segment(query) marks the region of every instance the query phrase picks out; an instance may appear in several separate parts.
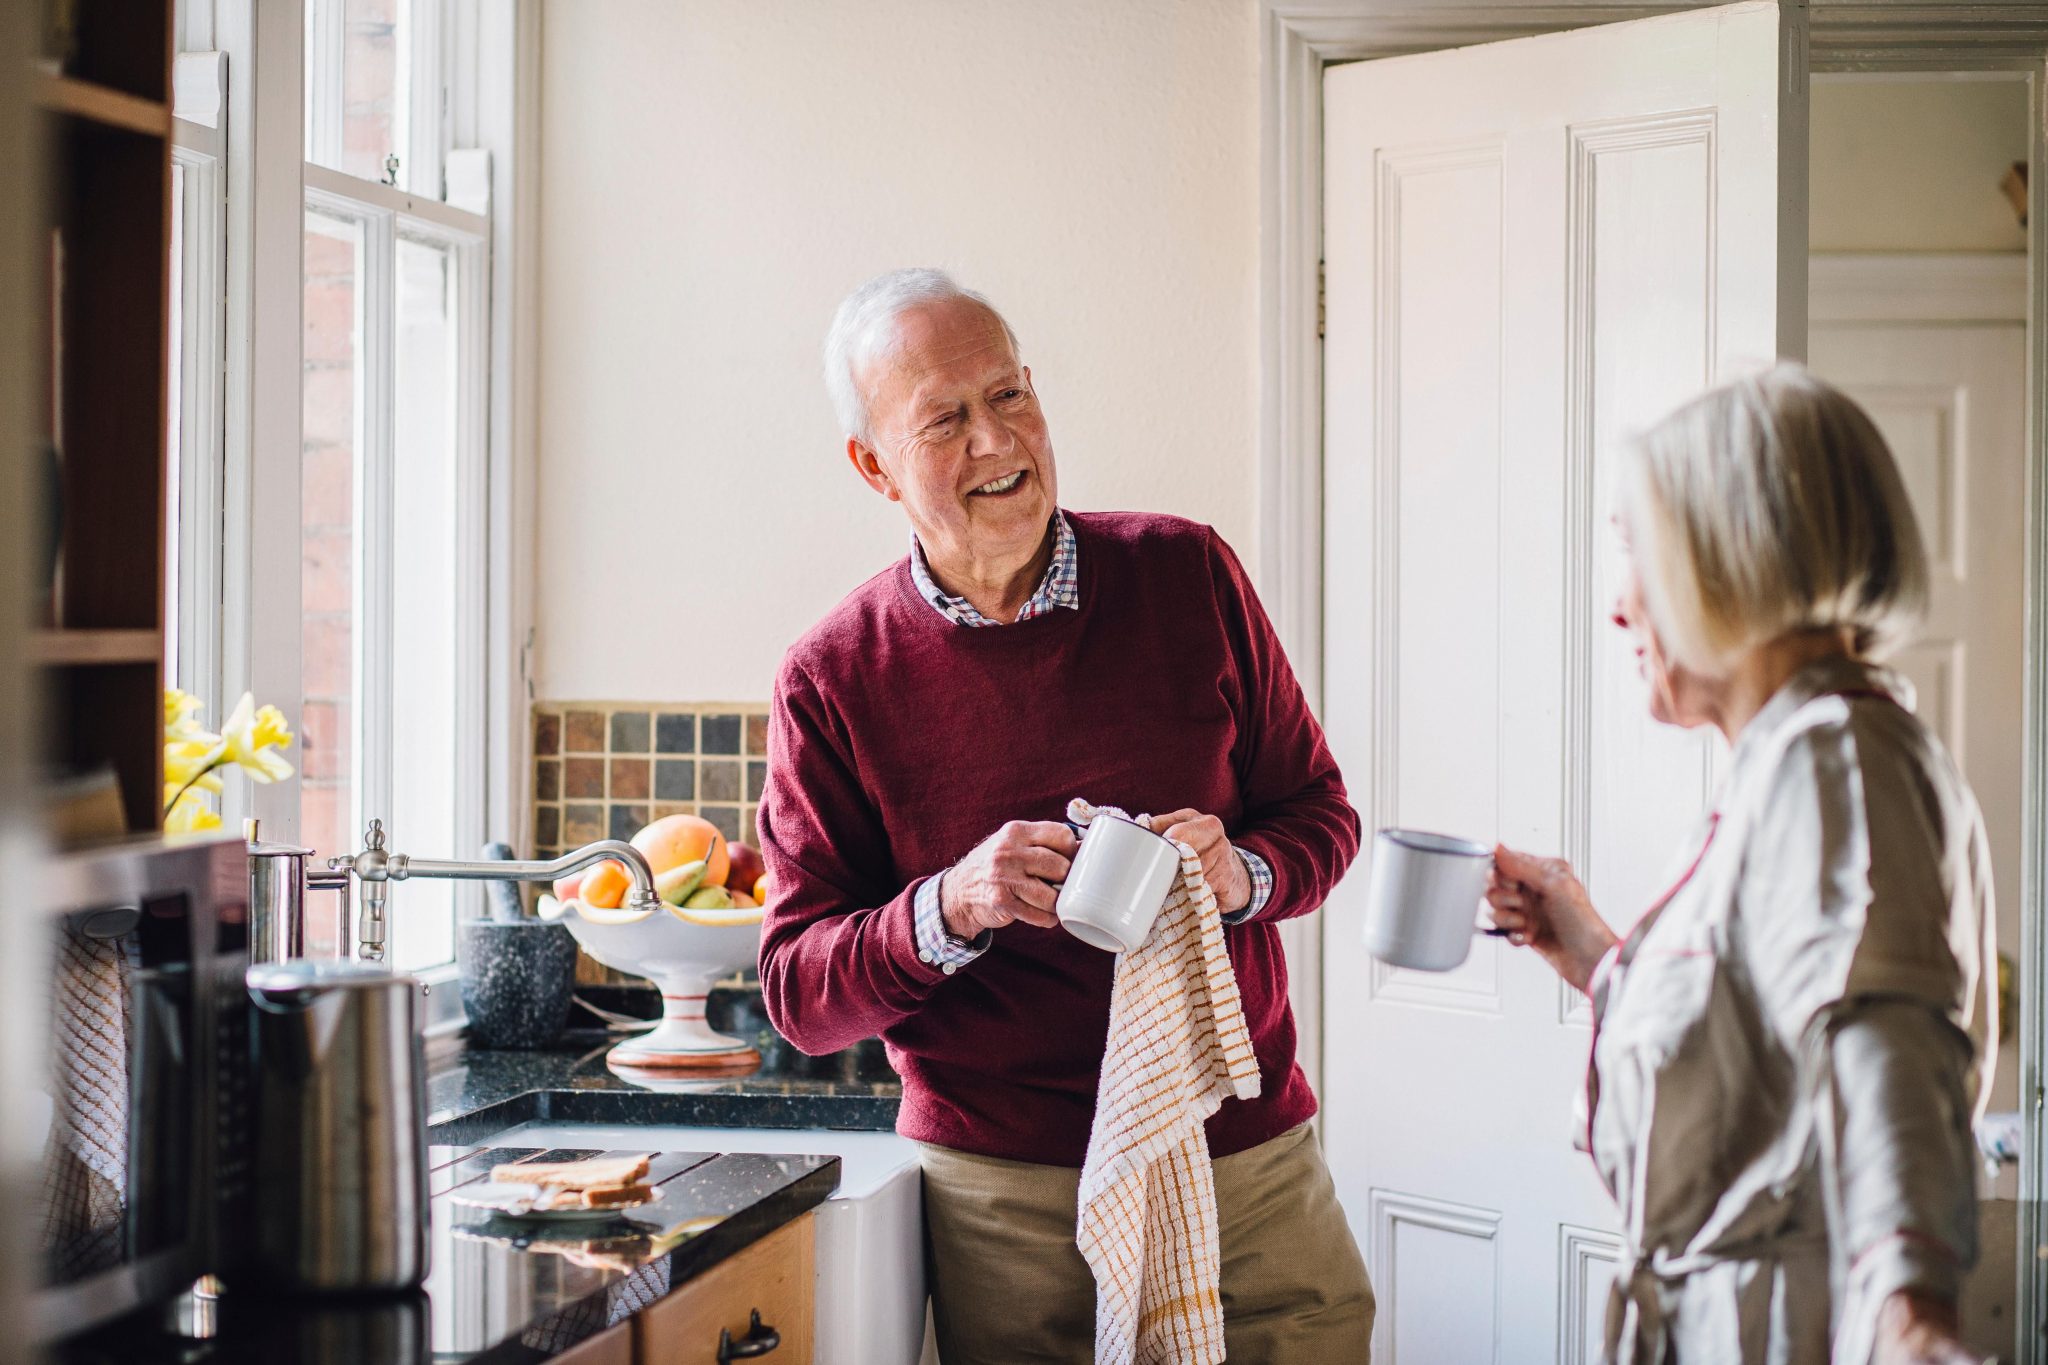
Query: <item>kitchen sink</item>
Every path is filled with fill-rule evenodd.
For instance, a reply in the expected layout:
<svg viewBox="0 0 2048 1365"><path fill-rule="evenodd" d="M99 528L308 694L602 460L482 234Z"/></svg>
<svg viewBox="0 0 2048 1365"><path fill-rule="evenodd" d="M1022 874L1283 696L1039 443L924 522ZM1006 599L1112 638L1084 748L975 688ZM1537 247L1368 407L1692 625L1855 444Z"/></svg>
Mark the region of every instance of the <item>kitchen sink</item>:
<svg viewBox="0 0 2048 1365"><path fill-rule="evenodd" d="M916 1145L891 1132L605 1123L541 1119L518 1123L475 1140L480 1146L584 1149L833 1155L841 1159L841 1185L816 1212L815 1365L917 1365L926 1348L926 1291L923 1270L921 1184Z"/></svg>

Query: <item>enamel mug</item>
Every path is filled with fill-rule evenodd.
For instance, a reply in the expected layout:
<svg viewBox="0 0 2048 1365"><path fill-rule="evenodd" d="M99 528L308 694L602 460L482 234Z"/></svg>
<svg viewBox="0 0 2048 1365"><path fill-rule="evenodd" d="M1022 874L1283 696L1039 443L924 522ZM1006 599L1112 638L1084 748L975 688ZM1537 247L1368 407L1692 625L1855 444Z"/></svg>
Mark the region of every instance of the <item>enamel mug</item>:
<svg viewBox="0 0 2048 1365"><path fill-rule="evenodd" d="M1057 912L1064 928L1076 937L1108 952L1131 952L1145 941L1174 883L1181 857L1178 847L1158 833L1127 819L1100 813L1080 834L1080 846L1057 898Z"/></svg>
<svg viewBox="0 0 2048 1365"><path fill-rule="evenodd" d="M1364 932L1365 947L1374 957L1393 966L1435 972L1448 971L1462 964L1469 953L1492 861L1491 848L1466 839L1405 829L1382 829L1375 836Z"/></svg>

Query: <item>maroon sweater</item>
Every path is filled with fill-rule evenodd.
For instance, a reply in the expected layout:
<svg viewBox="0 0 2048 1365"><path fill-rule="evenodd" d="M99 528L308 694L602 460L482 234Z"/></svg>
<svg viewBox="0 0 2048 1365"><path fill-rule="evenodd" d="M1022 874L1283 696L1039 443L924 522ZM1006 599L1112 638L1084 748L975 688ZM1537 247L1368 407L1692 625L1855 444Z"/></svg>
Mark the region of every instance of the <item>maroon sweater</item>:
<svg viewBox="0 0 2048 1365"><path fill-rule="evenodd" d="M1106 1037L1114 957L1063 932L1016 923L996 932L992 949L951 976L919 960L913 926L915 891L1010 820L1060 820L1071 796L1143 813L1191 807L1220 817L1233 842L1271 864L1275 891L1258 918L1224 929L1263 1080L1259 1098L1227 1101L1207 1125L1212 1155L1244 1151L1309 1119L1317 1103L1299 1066L1277 920L1317 910L1359 849L1359 827L1335 763L1239 561L1210 527L1163 515L1069 513L1078 539L1080 607L993 629L952 624L915 594L907 559L861 585L787 652L777 681L770 725L770 779L758 813L762 849L776 892L764 923L759 976L773 1025L803 1051L824 1054L879 1033L904 1084L898 1130L907 1137L973 1153L1068 1167L1083 1164Z"/></svg>

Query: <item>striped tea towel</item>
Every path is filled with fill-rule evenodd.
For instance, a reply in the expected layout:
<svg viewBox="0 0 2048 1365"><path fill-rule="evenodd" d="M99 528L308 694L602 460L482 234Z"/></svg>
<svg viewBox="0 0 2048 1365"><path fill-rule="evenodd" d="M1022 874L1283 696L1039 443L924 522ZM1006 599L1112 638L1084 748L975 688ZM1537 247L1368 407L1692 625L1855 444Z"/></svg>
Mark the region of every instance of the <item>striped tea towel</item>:
<svg viewBox="0 0 2048 1365"><path fill-rule="evenodd" d="M52 989L56 997L49 1042L55 1107L37 1195L44 1253L63 1280L81 1277L121 1264L128 1231L131 1028L127 1002L137 957L133 936L117 941L88 937L66 923L59 943Z"/></svg>
<svg viewBox="0 0 2048 1365"><path fill-rule="evenodd" d="M1261 1084L1233 969L1224 945L1220 910L1192 849L1180 843L1181 869L1148 940L1117 960L1105 1054L1091 1136L1080 1181L1077 1243L1093 1274L1098 1289L1095 1356L1098 1365L1211 1365L1224 1359L1219 1237L1212 1168L1202 1126L1227 1097L1257 1097ZM1099 814L1124 814L1076 799L1068 807L1069 820L1084 827Z"/></svg>

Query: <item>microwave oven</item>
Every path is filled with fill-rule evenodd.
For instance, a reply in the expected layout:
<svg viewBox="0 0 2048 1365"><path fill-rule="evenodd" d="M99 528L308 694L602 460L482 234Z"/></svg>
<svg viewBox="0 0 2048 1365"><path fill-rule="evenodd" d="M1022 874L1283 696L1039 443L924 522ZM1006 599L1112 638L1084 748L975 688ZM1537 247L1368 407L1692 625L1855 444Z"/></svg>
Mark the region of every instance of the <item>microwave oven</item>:
<svg viewBox="0 0 2048 1365"><path fill-rule="evenodd" d="M45 884L42 944L47 957L46 1070L32 1105L42 1136L39 1178L31 1191L32 1243L39 1256L31 1300L33 1341L46 1344L183 1293L202 1275L229 1273L236 1259L236 1230L250 1225L249 1020L244 978L249 959L247 846L237 838L139 840L52 858Z"/></svg>

